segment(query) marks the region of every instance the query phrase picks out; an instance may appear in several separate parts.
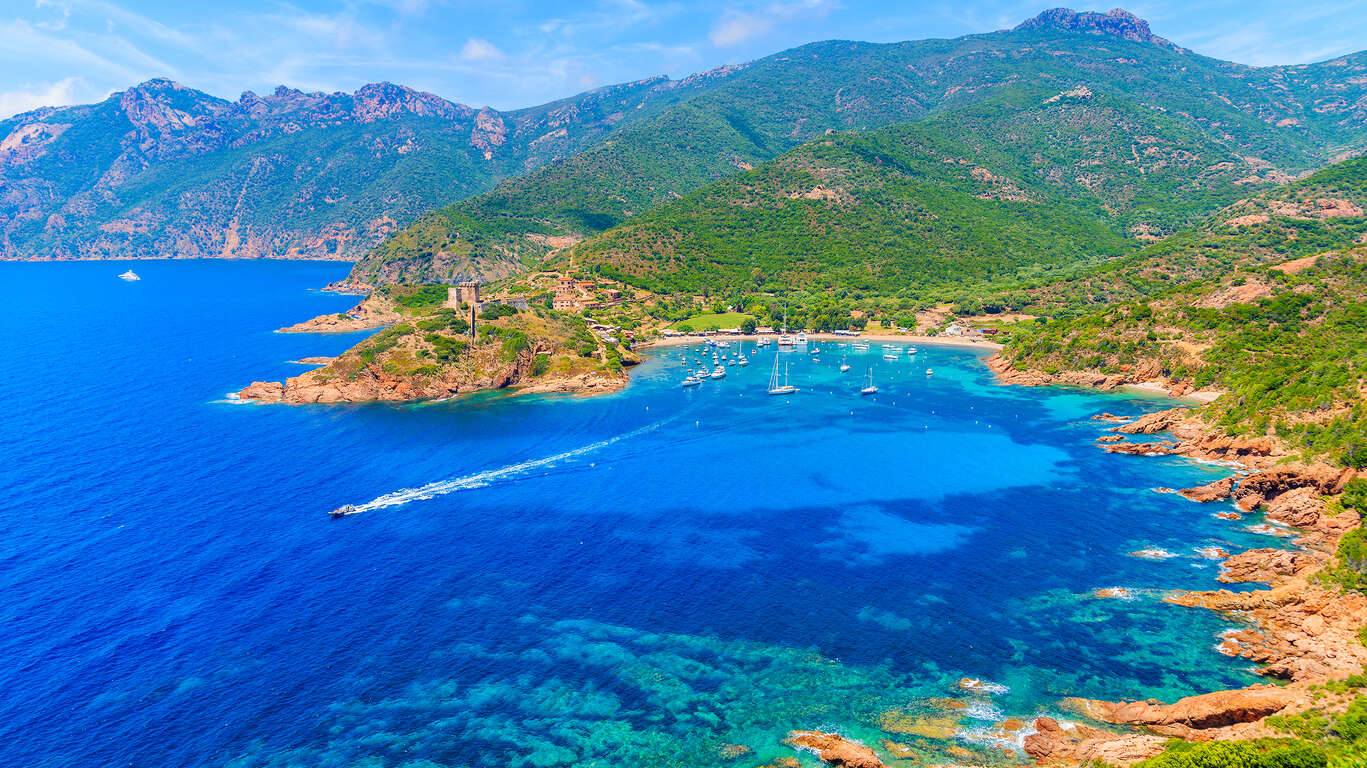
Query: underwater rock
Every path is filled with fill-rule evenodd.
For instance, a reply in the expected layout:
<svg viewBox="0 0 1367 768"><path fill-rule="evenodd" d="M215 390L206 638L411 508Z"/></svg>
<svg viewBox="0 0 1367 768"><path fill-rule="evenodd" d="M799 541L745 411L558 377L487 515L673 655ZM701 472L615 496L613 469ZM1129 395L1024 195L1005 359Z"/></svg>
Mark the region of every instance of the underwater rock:
<svg viewBox="0 0 1367 768"><path fill-rule="evenodd" d="M1107 412L1102 412L1092 416L1091 419L1093 420L1119 423L1123 423L1131 421L1132 417L1118 415Z"/></svg>
<svg viewBox="0 0 1367 768"><path fill-rule="evenodd" d="M753 749L747 745L739 744L726 744L721 747L719 751L721 756L725 760L733 760L753 754Z"/></svg>

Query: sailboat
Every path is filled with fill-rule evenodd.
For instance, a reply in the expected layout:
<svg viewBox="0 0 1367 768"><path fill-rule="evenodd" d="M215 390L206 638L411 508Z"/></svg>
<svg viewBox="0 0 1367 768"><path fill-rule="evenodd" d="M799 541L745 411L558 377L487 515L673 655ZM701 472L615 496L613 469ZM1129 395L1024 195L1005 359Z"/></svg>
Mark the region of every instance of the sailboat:
<svg viewBox="0 0 1367 768"><path fill-rule="evenodd" d="M778 372L778 355L775 355L774 367L772 372L767 391L768 395L781 395L790 394L796 392L797 388L788 383L788 367L785 365L784 375L782 384L779 383Z"/></svg>
<svg viewBox="0 0 1367 768"><path fill-rule="evenodd" d="M841 373L848 372L852 367L846 362L844 357L842 355L842 361L839 369Z"/></svg>
<svg viewBox="0 0 1367 768"><path fill-rule="evenodd" d="M876 394L878 391L878 387L873 384L872 374L872 370L871 366L868 370L867 383L860 391L860 395L867 395Z"/></svg>

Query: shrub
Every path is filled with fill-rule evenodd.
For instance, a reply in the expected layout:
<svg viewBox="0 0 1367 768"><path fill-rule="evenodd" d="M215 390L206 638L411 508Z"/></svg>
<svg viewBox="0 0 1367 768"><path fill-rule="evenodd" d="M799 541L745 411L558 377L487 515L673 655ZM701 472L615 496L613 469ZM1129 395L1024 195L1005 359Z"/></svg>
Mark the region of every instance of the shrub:
<svg viewBox="0 0 1367 768"><path fill-rule="evenodd" d="M549 370L551 359L550 354L542 353L536 355L532 361L531 372L531 376L539 376L543 375Z"/></svg>
<svg viewBox="0 0 1367 768"><path fill-rule="evenodd" d="M1323 748L1301 739L1260 739L1251 741L1233 742L1173 743L1161 754L1137 764L1135 768L1326 768L1329 759Z"/></svg>

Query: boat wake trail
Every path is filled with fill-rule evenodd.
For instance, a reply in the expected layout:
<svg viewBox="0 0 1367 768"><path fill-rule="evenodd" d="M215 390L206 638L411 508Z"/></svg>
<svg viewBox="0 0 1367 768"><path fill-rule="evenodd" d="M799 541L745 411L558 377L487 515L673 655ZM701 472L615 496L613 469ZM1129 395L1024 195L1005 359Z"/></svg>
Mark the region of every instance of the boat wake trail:
<svg viewBox="0 0 1367 768"><path fill-rule="evenodd" d="M348 515L400 506L411 502L425 500L460 491L485 487L497 482L518 478L532 471L570 462L619 442L635 437L658 428L672 419L666 419L623 434L550 456L517 463L468 475L463 477L435 482L414 488L406 488L387 493L367 502L343 508Z"/></svg>

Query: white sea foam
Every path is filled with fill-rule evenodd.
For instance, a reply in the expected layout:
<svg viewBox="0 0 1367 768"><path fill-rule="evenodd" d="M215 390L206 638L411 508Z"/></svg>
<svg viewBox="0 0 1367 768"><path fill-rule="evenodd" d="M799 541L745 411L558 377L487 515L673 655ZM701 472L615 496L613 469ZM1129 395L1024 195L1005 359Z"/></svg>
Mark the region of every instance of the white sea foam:
<svg viewBox="0 0 1367 768"><path fill-rule="evenodd" d="M534 470L551 467L564 462L569 462L619 442L658 428L665 420L597 442L550 456L517 463L449 480L439 481L413 488L405 488L382 495L368 502L356 505L352 514L399 506L415 501L421 501L460 491L485 487L499 481L513 479Z"/></svg>

